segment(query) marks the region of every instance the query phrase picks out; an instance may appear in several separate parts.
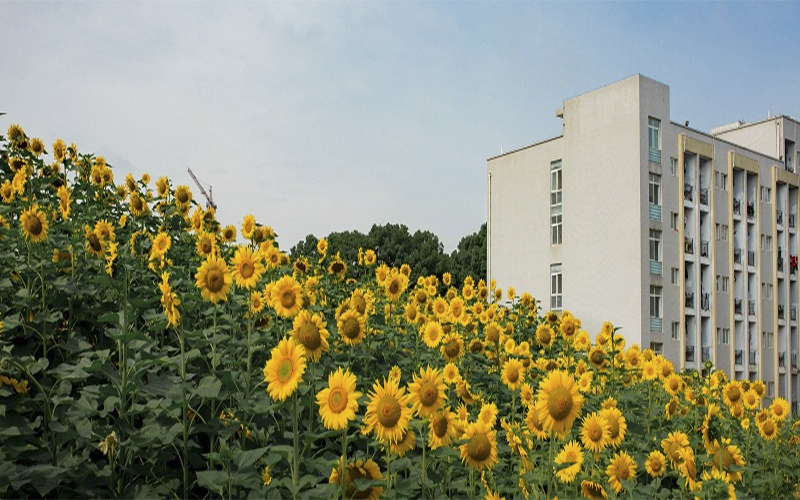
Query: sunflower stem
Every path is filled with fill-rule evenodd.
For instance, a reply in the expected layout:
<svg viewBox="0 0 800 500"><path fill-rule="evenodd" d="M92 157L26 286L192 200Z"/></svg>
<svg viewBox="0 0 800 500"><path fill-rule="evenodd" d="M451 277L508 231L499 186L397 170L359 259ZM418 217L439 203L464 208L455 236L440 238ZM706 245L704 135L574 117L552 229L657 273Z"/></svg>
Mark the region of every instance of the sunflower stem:
<svg viewBox="0 0 800 500"><path fill-rule="evenodd" d="M297 402L297 391L294 391L293 400L292 422L293 426L293 442L294 452L292 472L292 484L293 486L292 491L293 499L297 500L298 496L299 474L299 454L298 431Z"/></svg>
<svg viewBox="0 0 800 500"><path fill-rule="evenodd" d="M342 500L346 500L346 475L345 473L347 461L346 457L347 455L347 425L344 426L342 437L342 473L340 479Z"/></svg>
<svg viewBox="0 0 800 500"><path fill-rule="evenodd" d="M555 436L551 434L550 439L549 455L548 462L548 480L547 497L550 498L552 497L553 481L553 452L554 448Z"/></svg>
<svg viewBox="0 0 800 500"><path fill-rule="evenodd" d="M427 448L424 430L424 427L421 432L422 444L422 450L421 485L421 498L425 499L426 480L426 466L427 468L426 459L426 448Z"/></svg>
<svg viewBox="0 0 800 500"><path fill-rule="evenodd" d="M186 393L186 366L185 343L183 324L181 323L179 330L179 339L181 354L181 373L180 373L182 384L181 383L182 401L182 433L183 437L182 448L182 460L183 496L184 500L188 498L189 481L188 480L188 410L187 412L188 405Z"/></svg>

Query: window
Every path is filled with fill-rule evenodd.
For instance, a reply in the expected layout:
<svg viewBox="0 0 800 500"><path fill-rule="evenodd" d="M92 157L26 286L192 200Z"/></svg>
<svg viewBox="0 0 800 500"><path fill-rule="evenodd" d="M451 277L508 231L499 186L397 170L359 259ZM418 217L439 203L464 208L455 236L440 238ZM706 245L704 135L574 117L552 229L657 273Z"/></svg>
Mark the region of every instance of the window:
<svg viewBox="0 0 800 500"><path fill-rule="evenodd" d="M649 257L651 261L661 261L661 231L657 230L649 229Z"/></svg>
<svg viewBox="0 0 800 500"><path fill-rule="evenodd" d="M674 285L679 285L680 276L680 272L678 268L671 268L671 283Z"/></svg>
<svg viewBox="0 0 800 500"><path fill-rule="evenodd" d="M727 190L727 174L722 172L714 171L714 184L716 189L723 190Z"/></svg>
<svg viewBox="0 0 800 500"><path fill-rule="evenodd" d="M553 264L551 267L551 292L550 309L556 311L562 310L562 295L563 291L562 286L562 268L561 264Z"/></svg>
<svg viewBox="0 0 800 500"><path fill-rule="evenodd" d="M648 139L649 149L654 150L660 150L660 120L649 116L648 121Z"/></svg>
<svg viewBox="0 0 800 500"><path fill-rule="evenodd" d="M671 229L678 231L678 214L672 211L670 219Z"/></svg>
<svg viewBox="0 0 800 500"><path fill-rule="evenodd" d="M562 167L561 160L551 161L551 245L557 245L562 243Z"/></svg>
<svg viewBox="0 0 800 500"><path fill-rule="evenodd" d="M656 354L662 354L663 352L663 343L659 342L650 342L650 349Z"/></svg>
<svg viewBox="0 0 800 500"><path fill-rule="evenodd" d="M730 328L723 328L717 327L717 345L728 345L730 340Z"/></svg>
<svg viewBox="0 0 800 500"><path fill-rule="evenodd" d="M670 172L672 176L676 176L677 175L677 171L678 159L673 157L670 157Z"/></svg>
<svg viewBox="0 0 800 500"><path fill-rule="evenodd" d="M717 241L723 241L728 242L728 224L716 223L715 226L715 236Z"/></svg>
<svg viewBox="0 0 800 500"><path fill-rule="evenodd" d="M774 342L774 333L770 331L771 332L764 331L763 333L762 340L762 344L763 348L768 349L769 349L773 348Z"/></svg>
<svg viewBox="0 0 800 500"><path fill-rule="evenodd" d="M761 250L764 251L772 251L772 237L768 235L761 235Z"/></svg>
<svg viewBox="0 0 800 500"><path fill-rule="evenodd" d="M660 205L660 186L661 176L657 174L649 173L649 191L648 195L649 199L649 203L652 205Z"/></svg>
<svg viewBox="0 0 800 500"><path fill-rule="evenodd" d="M773 296L773 285L770 283L763 283L761 284L762 294L762 299L765 300L772 300Z"/></svg>
<svg viewBox="0 0 800 500"><path fill-rule="evenodd" d="M716 291L719 293L729 293L729 277L725 276L717 275L716 278Z"/></svg>
<svg viewBox="0 0 800 500"><path fill-rule="evenodd" d="M671 325L671 338L674 340L679 340L679 337L680 327L678 322L672 322Z"/></svg>
<svg viewBox="0 0 800 500"><path fill-rule="evenodd" d="M652 285L650 287L650 318L661 318L661 287Z"/></svg>
<svg viewBox="0 0 800 500"><path fill-rule="evenodd" d="M770 203L771 201L771 188L770 188L766 186L761 186L760 188L761 194L760 198L762 203Z"/></svg>
<svg viewBox="0 0 800 500"><path fill-rule="evenodd" d="M767 381L766 384L766 394L768 398L773 398L775 390L774 381Z"/></svg>

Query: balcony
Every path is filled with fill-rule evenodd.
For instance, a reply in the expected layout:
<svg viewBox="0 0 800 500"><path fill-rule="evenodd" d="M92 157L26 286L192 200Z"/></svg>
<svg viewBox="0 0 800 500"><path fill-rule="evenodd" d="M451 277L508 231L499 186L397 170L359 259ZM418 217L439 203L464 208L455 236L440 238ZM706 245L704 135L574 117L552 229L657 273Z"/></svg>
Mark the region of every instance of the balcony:
<svg viewBox="0 0 800 500"><path fill-rule="evenodd" d="M737 198L733 198L733 213L736 215L741 215L741 200Z"/></svg>
<svg viewBox="0 0 800 500"><path fill-rule="evenodd" d="M689 254L693 254L694 252L694 248L693 239L691 238L685 237L685 253Z"/></svg>
<svg viewBox="0 0 800 500"><path fill-rule="evenodd" d="M780 352L778 358L778 364L779 368L785 368L786 366L786 352Z"/></svg>
<svg viewBox="0 0 800 500"><path fill-rule="evenodd" d="M781 304L779 304L778 307L778 319L782 320L785 319L785 306Z"/></svg>
<svg viewBox="0 0 800 500"><path fill-rule="evenodd" d="M755 316L755 301L753 300L749 300L748 303L748 314L751 316Z"/></svg>
<svg viewBox="0 0 800 500"><path fill-rule="evenodd" d="M796 321L797 319L797 307L796 305L792 305L790 308L790 318L792 321Z"/></svg>
<svg viewBox="0 0 800 500"><path fill-rule="evenodd" d="M758 364L757 359L757 351L755 350L750 350L749 353L749 363L751 366L755 366Z"/></svg>
<svg viewBox="0 0 800 500"><path fill-rule="evenodd" d="M783 225L783 211L781 210L777 210L776 213L776 219L777 225Z"/></svg>
<svg viewBox="0 0 800 500"><path fill-rule="evenodd" d="M742 263L742 256L743 252L742 248L734 248L734 262L740 264Z"/></svg>
<svg viewBox="0 0 800 500"><path fill-rule="evenodd" d="M686 362L694 362L695 360L695 346L686 346L685 353L686 358Z"/></svg>
<svg viewBox="0 0 800 500"><path fill-rule="evenodd" d="M693 189L692 185L688 184L684 184L684 199L687 201L692 202L693 200Z"/></svg>
<svg viewBox="0 0 800 500"><path fill-rule="evenodd" d="M741 315L742 313L742 299L735 299L734 302L734 310L735 314L737 314Z"/></svg>
<svg viewBox="0 0 800 500"><path fill-rule="evenodd" d="M708 257L709 255L709 242L707 241L701 240L700 253L701 257Z"/></svg>
<svg viewBox="0 0 800 500"><path fill-rule="evenodd" d="M748 251L747 254L748 266L755 266L755 251Z"/></svg>
<svg viewBox="0 0 800 500"><path fill-rule="evenodd" d="M704 311L709 311L710 309L710 297L708 293L706 293L702 295L701 300L701 310Z"/></svg>
<svg viewBox="0 0 800 500"><path fill-rule="evenodd" d="M751 201L747 203L747 216L748 220L753 220L755 215L755 202Z"/></svg>
<svg viewBox="0 0 800 500"><path fill-rule="evenodd" d="M789 214L788 217L788 224L790 228L795 228L796 226L796 215L794 214Z"/></svg>
<svg viewBox="0 0 800 500"><path fill-rule="evenodd" d="M691 309L695 308L694 307L694 293L692 292L686 292L685 295L685 307Z"/></svg>
<svg viewBox="0 0 800 500"><path fill-rule="evenodd" d="M779 256L777 259L777 269L779 272L783 272L784 270L784 260L779 254Z"/></svg>
<svg viewBox="0 0 800 500"><path fill-rule="evenodd" d="M708 205L709 195L708 189L700 189L699 192L699 201L701 205Z"/></svg>
<svg viewBox="0 0 800 500"><path fill-rule="evenodd" d="M785 169L790 172L794 172L794 167L791 159L788 154L785 161Z"/></svg>
<svg viewBox="0 0 800 500"><path fill-rule="evenodd" d="M798 353L794 351L791 354L791 362L792 368L796 370L798 367Z"/></svg>
<svg viewBox="0 0 800 500"><path fill-rule="evenodd" d="M743 365L743 350L740 349L735 351L735 365L739 365L739 366Z"/></svg>
<svg viewBox="0 0 800 500"><path fill-rule="evenodd" d="M790 255L789 261L790 265L790 274L796 274L797 269L798 265L798 259L797 255Z"/></svg>
<svg viewBox="0 0 800 500"><path fill-rule="evenodd" d="M711 347L703 347L701 351L701 362L705 363L704 362L711 359Z"/></svg>
<svg viewBox="0 0 800 500"><path fill-rule="evenodd" d="M652 148L649 148L649 155L648 157L650 162L661 164L661 150Z"/></svg>

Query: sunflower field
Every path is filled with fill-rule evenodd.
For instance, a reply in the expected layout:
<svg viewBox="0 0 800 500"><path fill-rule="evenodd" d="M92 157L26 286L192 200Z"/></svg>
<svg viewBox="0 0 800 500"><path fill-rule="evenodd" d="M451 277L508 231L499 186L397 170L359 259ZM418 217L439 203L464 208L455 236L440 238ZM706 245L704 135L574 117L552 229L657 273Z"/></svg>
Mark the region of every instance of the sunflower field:
<svg viewBox="0 0 800 500"><path fill-rule="evenodd" d="M762 381L731 380L708 364L703 372L679 372L662 356L629 344L611 322L597 332L583 331L578 314L541 310L533 296L470 277L456 289L449 274L411 279L412 269L384 265L379 251L363 248L355 261L346 261L321 238L313 256L292 258L280 249L271 228L248 216L237 226L218 223L214 209L202 209L188 187L165 178L121 176L103 157L85 153L59 139L50 148L14 124L0 140L0 491L3 497L366 498L776 498L800 497L800 431L784 398L766 399Z"/></svg>

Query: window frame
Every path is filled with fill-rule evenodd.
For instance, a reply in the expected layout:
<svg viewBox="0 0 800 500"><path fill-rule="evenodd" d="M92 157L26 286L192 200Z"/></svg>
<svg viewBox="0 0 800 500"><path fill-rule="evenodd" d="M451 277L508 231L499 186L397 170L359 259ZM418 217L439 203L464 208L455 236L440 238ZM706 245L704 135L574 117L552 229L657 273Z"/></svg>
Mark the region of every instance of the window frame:
<svg viewBox="0 0 800 500"><path fill-rule="evenodd" d="M559 263L550 265L550 278L551 282L550 287L550 309L554 311L559 311L563 309L563 274L562 265Z"/></svg>

